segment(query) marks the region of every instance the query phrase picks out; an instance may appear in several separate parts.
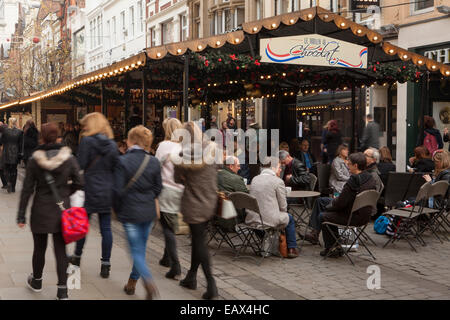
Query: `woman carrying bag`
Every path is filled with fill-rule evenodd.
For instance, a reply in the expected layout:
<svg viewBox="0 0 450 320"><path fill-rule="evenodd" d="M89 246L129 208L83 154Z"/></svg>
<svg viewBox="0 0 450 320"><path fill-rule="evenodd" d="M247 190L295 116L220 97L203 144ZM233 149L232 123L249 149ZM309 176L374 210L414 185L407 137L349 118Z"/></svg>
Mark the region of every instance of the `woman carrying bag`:
<svg viewBox="0 0 450 320"><path fill-rule="evenodd" d="M26 224L26 211L29 200L33 194L35 194L31 211L30 224L34 242L34 249L32 262L33 266L33 274L28 277L27 284L30 289L36 292L42 291L42 277L48 238L48 234L52 234L55 255L57 264L58 284L57 299L68 299L67 286L67 273L68 262L65 244L62 233L61 210L55 202L53 194L45 177L46 173L50 173L62 199L65 207L69 207L69 196L82 188L82 178L79 173L80 169L76 160L73 156L70 149L60 144L55 144L58 133L58 128L54 123L43 124L41 131L41 137L44 144L39 146L29 161L20 200L17 222L20 228L24 228Z"/></svg>
<svg viewBox="0 0 450 320"><path fill-rule="evenodd" d="M158 215L157 200L162 188L160 162L149 154L153 138L151 131L140 124L129 132L127 143L129 148L126 154L120 158L114 172L114 208L118 219L123 225L128 240L130 251L133 261L133 267L128 281L123 290L129 295L134 294L137 281L142 277L147 294L147 299L152 300L159 295L150 270L146 262L146 251L147 241Z"/></svg>

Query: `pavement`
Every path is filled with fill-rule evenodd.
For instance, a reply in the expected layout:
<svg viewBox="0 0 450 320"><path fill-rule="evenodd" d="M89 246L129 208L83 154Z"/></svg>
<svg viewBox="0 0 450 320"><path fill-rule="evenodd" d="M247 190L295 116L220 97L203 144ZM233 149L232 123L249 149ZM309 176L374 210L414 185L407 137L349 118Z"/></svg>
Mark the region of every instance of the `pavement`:
<svg viewBox="0 0 450 320"><path fill-rule="evenodd" d="M417 252L413 252L405 241L400 241L383 249L382 245L387 241L388 237L373 233L373 226L369 224L368 233L378 245L368 244L376 258L375 262L359 248L357 252L353 253L354 266L344 257L337 259L330 258L325 260L318 255L322 247L305 244L298 259L282 259L275 256L268 257L258 266L254 260L245 258L234 260L232 250L224 246L217 250L217 244L213 241L209 244L212 257L213 271L219 290L219 299L234 300L415 300L423 299L440 300L450 300L450 241L440 242L430 234L425 234L426 247L416 244ZM28 227L24 230L18 228L15 222L20 192L8 195L5 190L0 190L0 300L41 300L54 299L56 294L56 267L51 240L47 251L43 280L44 291L35 294L26 287L25 280L32 270L31 263L33 245L31 232ZM113 233L114 241L111 264L111 278L103 279L99 276L100 266L101 239L97 220L93 218L81 264L81 289L69 290L69 298L75 300L104 300L145 299L145 290L139 282L135 296L127 296L123 291L123 287L127 280L131 269L131 261L121 223L113 220ZM163 300L200 300L207 284L200 268L198 279L198 289L194 291L180 287L177 281L167 279L163 276L168 270L158 264L164 250L164 241L161 229L158 223L149 238L147 259ZM178 248L183 275L187 272L190 265L190 242L189 235L177 235ZM378 267L380 278L380 289L369 289L367 284L373 265ZM74 244L68 246L67 252L72 254ZM17 190L21 191L21 181L19 181ZM19 174L23 179L23 170Z"/></svg>

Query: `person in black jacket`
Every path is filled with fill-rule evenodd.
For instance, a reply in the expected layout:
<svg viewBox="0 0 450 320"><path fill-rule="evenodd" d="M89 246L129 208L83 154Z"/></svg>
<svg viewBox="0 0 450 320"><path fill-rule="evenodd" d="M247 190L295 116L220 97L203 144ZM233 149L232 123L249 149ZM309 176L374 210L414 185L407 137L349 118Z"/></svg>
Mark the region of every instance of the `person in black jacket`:
<svg viewBox="0 0 450 320"><path fill-rule="evenodd" d="M2 139L1 139L3 131L6 128L4 124L0 120L0 179L2 183L2 189L7 189L7 181L4 170L2 158L3 148L2 143Z"/></svg>
<svg viewBox="0 0 450 320"><path fill-rule="evenodd" d="M53 243L57 266L58 282L57 299L68 299L67 286L67 272L68 262L65 244L62 234L61 225L61 211L45 178L44 172L49 172L54 178L56 187L64 203L65 209L70 207L70 195L82 188L82 178L79 173L79 166L70 149L55 143L58 133L58 127L54 123L43 124L41 131L43 144L39 146L28 163L17 216L17 222L20 228L24 228L26 224L26 210L29 201L34 192L33 204L31 210L30 224L34 242L33 261L33 273L28 277L27 284L31 290L39 293L42 289L42 278L48 238L48 234L53 234Z"/></svg>
<svg viewBox="0 0 450 320"><path fill-rule="evenodd" d="M17 123L17 119L13 118L9 118L9 127L3 130L2 137L3 152L2 157L3 169L5 173L5 177L7 182L7 189L8 193L14 193L17 179L17 166L22 156L23 131L16 127Z"/></svg>
<svg viewBox="0 0 450 320"><path fill-rule="evenodd" d="M426 148L422 146L421 146L414 148L414 152L415 156L409 159L412 167L409 171L412 172L425 173L429 173L433 172L434 168L434 162L431 160Z"/></svg>
<svg viewBox="0 0 450 320"><path fill-rule="evenodd" d="M356 195L363 191L376 189L376 184L371 174L366 171L367 162L364 153L355 153L350 155L349 160L349 169L352 175L346 184L338 197L334 199L323 197L316 199L311 216L311 222L310 227L314 230L305 236L305 240L314 244L318 243L320 231L323 230L323 237L325 244L325 249L319 254L323 256L339 257L342 253L332 247L335 242L333 235L329 232L327 228L322 227L323 222L332 222L346 225L348 221ZM372 211L371 207L366 207L359 210L353 214L351 222L352 226L360 226L366 224L370 219ZM333 231L337 238L337 228L333 228Z"/></svg>
<svg viewBox="0 0 450 320"><path fill-rule="evenodd" d="M24 128L24 151L23 160L26 166L29 158L30 158L32 154L38 145L39 133L33 120L28 120L25 125Z"/></svg>
<svg viewBox="0 0 450 320"><path fill-rule="evenodd" d="M338 127L338 124L336 120L331 120L328 124L328 130L325 135L325 138L323 144L327 147L323 150L327 155L328 162L331 164L336 156L337 151L338 147L342 144L342 136L340 131Z"/></svg>
<svg viewBox="0 0 450 320"><path fill-rule="evenodd" d="M377 166L380 173L380 177L385 187L387 184L387 180L389 171L390 172L394 172L396 171L396 167L394 163L392 162L392 158L391 153L388 147L384 146L379 150L380 156L380 161Z"/></svg>
<svg viewBox="0 0 450 320"><path fill-rule="evenodd" d="M157 199L162 189L162 182L160 164L157 158L150 156L149 152L153 139L151 131L141 125L134 128L129 132L127 144L129 148L126 154L119 159L114 172L114 208L127 236L133 261L133 268L127 284L124 289L127 294L134 294L136 283L142 277L147 293L147 299L152 300L158 293L151 272L146 263L146 252L147 240L159 213L157 207Z"/></svg>
<svg viewBox="0 0 450 320"><path fill-rule="evenodd" d="M282 180L285 182L286 186L292 187L293 190L310 190L311 179L309 174L304 163L298 159L294 158L285 150L281 150L279 153L279 158L281 163L284 167L283 171L281 175Z"/></svg>
<svg viewBox="0 0 450 320"><path fill-rule="evenodd" d="M316 160L314 156L310 151L310 144L308 140L304 139L301 141L300 148L297 158L303 162L307 168L308 171L316 175L317 177L317 168L315 164Z"/></svg>
<svg viewBox="0 0 450 320"><path fill-rule="evenodd" d="M89 216L95 213L98 213L102 240L101 277L108 278L110 271L110 260L112 247L111 216L111 212L113 196L114 168L118 160L119 154L117 146L113 140L113 133L108 121L102 113L90 113L84 117L81 121L83 127L82 138L78 151L78 159L81 169L84 170L85 188L85 207ZM73 265L80 266L81 257L86 238L77 241L74 255L71 256L70 261Z"/></svg>

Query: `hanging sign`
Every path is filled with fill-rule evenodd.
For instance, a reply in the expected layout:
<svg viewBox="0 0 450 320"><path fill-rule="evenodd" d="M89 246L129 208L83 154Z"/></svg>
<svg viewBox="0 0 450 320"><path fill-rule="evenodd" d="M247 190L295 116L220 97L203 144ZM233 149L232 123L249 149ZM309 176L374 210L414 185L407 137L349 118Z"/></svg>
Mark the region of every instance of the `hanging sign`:
<svg viewBox="0 0 450 320"><path fill-rule="evenodd" d="M315 34L305 35L262 39L260 41L260 48L261 62L306 65L325 66L329 66L347 68L358 68L363 69L367 68L367 58L368 48L366 47L335 39Z"/></svg>

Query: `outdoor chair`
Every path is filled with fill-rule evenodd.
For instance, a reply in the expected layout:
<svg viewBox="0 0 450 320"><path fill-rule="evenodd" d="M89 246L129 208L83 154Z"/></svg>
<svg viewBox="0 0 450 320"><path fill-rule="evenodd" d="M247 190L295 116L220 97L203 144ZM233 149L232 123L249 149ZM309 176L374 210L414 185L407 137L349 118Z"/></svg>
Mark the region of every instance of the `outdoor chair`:
<svg viewBox="0 0 450 320"><path fill-rule="evenodd" d="M333 236L335 240L333 247L338 246L353 265L355 265L349 254L352 248L358 240L360 245L364 247L371 257L375 260L377 259L368 248L362 238L362 236L369 222L362 226L354 226L350 224L354 213L360 209L367 207L375 208L380 195L380 193L374 190L369 190L361 192L357 195L354 201L351 212L346 225L329 222L324 222L323 224ZM342 230L337 237L330 227L334 226ZM343 246L350 242L345 249Z"/></svg>
<svg viewBox="0 0 450 320"><path fill-rule="evenodd" d="M446 181L439 181L432 184L429 190L428 197L429 198L433 197L435 199L434 204L436 205L437 202L436 199L439 199L439 206L435 209L424 208L424 213L427 217L419 222L422 224L419 233L421 236L426 230L430 230L437 239L442 243L444 243L437 232L443 221L443 217L447 214L448 197L448 193L449 183ZM443 234L446 240L448 240L446 234Z"/></svg>
<svg viewBox="0 0 450 320"><path fill-rule="evenodd" d="M262 216L260 213L259 207L256 198L248 194L240 192L230 193L229 198L233 203L237 210L242 209L250 210L258 214L260 219L260 223L252 224L240 223L236 225L236 229L242 240L242 243L239 247L234 258L235 259L246 257L254 259L252 256L244 256L241 254L249 248L251 248L256 255L261 255L262 257L257 262L259 266L265 257L272 253L274 249L275 240L280 230L264 224Z"/></svg>
<svg viewBox="0 0 450 320"><path fill-rule="evenodd" d="M415 199L414 205L409 208L402 208L390 210L383 215L390 216L400 219L399 225L395 227L394 233L388 241L384 244L383 249L389 244L404 238L415 252L418 252L410 240L409 236L415 237L424 247L426 244L419 232L420 228L418 217L425 212L430 213L434 212L437 210L425 208L425 205L428 200L428 195L432 185L429 183L425 183L420 188Z"/></svg>

